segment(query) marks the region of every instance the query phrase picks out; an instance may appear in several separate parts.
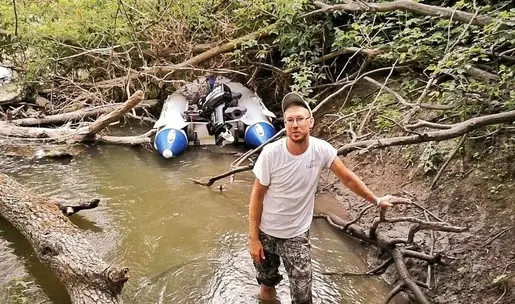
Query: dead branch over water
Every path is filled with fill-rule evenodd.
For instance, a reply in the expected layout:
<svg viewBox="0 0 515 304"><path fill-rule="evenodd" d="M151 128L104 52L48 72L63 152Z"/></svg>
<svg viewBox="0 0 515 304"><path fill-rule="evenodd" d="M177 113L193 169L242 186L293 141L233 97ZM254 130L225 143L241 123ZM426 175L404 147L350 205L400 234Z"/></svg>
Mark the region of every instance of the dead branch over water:
<svg viewBox="0 0 515 304"><path fill-rule="evenodd" d="M143 100L144 96L143 91L137 91L124 103L112 108L112 111L106 113L91 124L82 126L74 129L70 128L57 128L23 127L7 122L0 122L0 136L4 136L12 140L35 139L45 140L46 142L59 143L87 142L90 141L101 140L102 136L97 134L103 129L113 122L117 121Z"/></svg>

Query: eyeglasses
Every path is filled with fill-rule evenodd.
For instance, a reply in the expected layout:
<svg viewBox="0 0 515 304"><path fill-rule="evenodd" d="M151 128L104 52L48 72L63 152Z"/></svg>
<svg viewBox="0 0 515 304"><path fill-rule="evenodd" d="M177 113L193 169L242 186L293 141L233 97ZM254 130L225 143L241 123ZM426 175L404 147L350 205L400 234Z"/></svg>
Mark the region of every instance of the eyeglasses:
<svg viewBox="0 0 515 304"><path fill-rule="evenodd" d="M285 120L285 124L289 126L292 126L296 121L298 125L302 125L306 123L307 123L308 119L312 117L299 117L293 118L293 117Z"/></svg>

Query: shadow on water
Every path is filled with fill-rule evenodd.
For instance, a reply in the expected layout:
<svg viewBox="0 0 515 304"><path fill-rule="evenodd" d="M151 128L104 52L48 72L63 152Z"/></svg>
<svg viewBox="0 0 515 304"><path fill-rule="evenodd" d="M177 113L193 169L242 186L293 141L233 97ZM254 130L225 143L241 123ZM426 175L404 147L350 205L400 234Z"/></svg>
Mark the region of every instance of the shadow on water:
<svg viewBox="0 0 515 304"><path fill-rule="evenodd" d="M65 288L55 275L42 263L38 259L33 249L28 241L18 230L2 217L0 217L0 238L4 239L10 242L15 254L22 258L23 263L28 273L30 273L35 281L41 288L51 301L55 303L61 303L65 304L70 303L70 299Z"/></svg>
<svg viewBox="0 0 515 304"><path fill-rule="evenodd" d="M82 230L85 230L96 233L100 233L104 231L101 227L97 226L95 222L84 217L79 214L75 214L69 217L70 221Z"/></svg>

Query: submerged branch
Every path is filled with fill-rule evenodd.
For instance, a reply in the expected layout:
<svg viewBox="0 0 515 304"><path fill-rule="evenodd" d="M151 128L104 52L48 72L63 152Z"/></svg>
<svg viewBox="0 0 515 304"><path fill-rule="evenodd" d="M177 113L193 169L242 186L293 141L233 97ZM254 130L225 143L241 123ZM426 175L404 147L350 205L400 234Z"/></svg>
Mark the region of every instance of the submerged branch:
<svg viewBox="0 0 515 304"><path fill-rule="evenodd" d="M207 182L203 182L202 179L189 179L194 183L199 184L204 186L209 187L214 184L217 180L227 177L236 173L247 171L252 169L253 168L253 164L248 164L250 165L239 167L237 167L229 171L213 177L209 178Z"/></svg>
<svg viewBox="0 0 515 304"><path fill-rule="evenodd" d="M70 203L63 201L58 201L56 202L59 208L62 212L68 216L72 215L82 210L91 209L98 207L100 200L101 199L92 199L92 200L81 202Z"/></svg>

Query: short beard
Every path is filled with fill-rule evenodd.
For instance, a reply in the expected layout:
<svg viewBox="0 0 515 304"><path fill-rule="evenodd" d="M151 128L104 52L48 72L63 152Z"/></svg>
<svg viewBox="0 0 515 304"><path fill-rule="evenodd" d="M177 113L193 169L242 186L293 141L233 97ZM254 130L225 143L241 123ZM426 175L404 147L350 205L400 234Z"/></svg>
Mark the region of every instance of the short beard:
<svg viewBox="0 0 515 304"><path fill-rule="evenodd" d="M303 137L296 139L295 139L290 136L288 136L290 140L296 144L302 144L306 142L307 142L309 135L304 135Z"/></svg>

